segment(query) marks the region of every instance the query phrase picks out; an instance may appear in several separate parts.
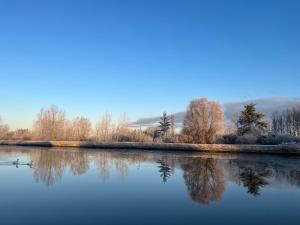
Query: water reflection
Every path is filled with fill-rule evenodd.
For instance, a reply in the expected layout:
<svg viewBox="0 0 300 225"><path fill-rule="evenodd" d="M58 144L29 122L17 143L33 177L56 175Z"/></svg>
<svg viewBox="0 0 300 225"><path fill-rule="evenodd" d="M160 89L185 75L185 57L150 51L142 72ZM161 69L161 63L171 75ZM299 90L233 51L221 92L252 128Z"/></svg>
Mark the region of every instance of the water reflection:
<svg viewBox="0 0 300 225"><path fill-rule="evenodd" d="M251 195L258 197L262 195L265 188L288 186L300 188L300 158L288 158L273 156L231 155L227 154L221 155L197 155L166 153L156 153L137 151L96 151L74 150L58 150L24 149L14 148L0 151L0 159L9 159L16 158L20 156L34 162L32 169L34 180L38 183L42 183L48 186L53 186L58 182L62 181L64 174L69 171L73 176L80 176L85 174L92 168L97 170L101 181L105 182L109 180L113 169L116 170L122 179L126 180L129 175L130 167L134 165L141 165L146 162L149 163L163 184L172 185L171 180L175 170L182 171L182 178L186 186L187 193L193 201L200 204L207 205L222 200L224 194L226 190L228 182L233 182L244 189Z"/></svg>
<svg viewBox="0 0 300 225"><path fill-rule="evenodd" d="M243 183L244 187L246 187L249 193L255 196L259 196L260 194L261 189L265 186L269 184L267 180L267 177L271 176L271 171L269 170L255 171L255 169L253 168L241 168L240 178L242 183Z"/></svg>
<svg viewBox="0 0 300 225"><path fill-rule="evenodd" d="M164 185L167 181L171 176L172 169L168 164L166 161L162 160L158 160L157 163L160 165L156 166L159 168L159 172L160 176L162 178Z"/></svg>
<svg viewBox="0 0 300 225"><path fill-rule="evenodd" d="M224 168L220 165L218 161L212 158L188 158L181 161L181 166L184 172L183 176L189 193L193 201L207 205L208 204L215 201L221 200L221 199L226 188L226 181L224 175Z"/></svg>
<svg viewBox="0 0 300 225"><path fill-rule="evenodd" d="M228 175L230 180L234 181L237 185L242 186L246 188L248 193L256 197L260 196L264 188L271 187L300 187L300 158L288 158L276 156L267 156L259 158L255 157L248 157L243 156L233 159L222 162Z"/></svg>
<svg viewBox="0 0 300 225"><path fill-rule="evenodd" d="M109 177L109 153L105 152L100 152L102 153L98 153L94 158L94 161L97 166L99 169L99 174L102 181L105 182Z"/></svg>
<svg viewBox="0 0 300 225"><path fill-rule="evenodd" d="M69 154L64 154L64 152L52 151L30 151L30 158L35 162L34 167L33 166L34 171L33 175L37 183L42 182L49 186L53 185L56 182L62 179L66 161L66 155L68 155Z"/></svg>
<svg viewBox="0 0 300 225"><path fill-rule="evenodd" d="M18 158L16 161L3 161L5 162L0 161L0 166L16 166L14 167L19 168L19 166L29 166L27 167L32 168L33 166L33 161L25 163L24 162L20 162Z"/></svg>

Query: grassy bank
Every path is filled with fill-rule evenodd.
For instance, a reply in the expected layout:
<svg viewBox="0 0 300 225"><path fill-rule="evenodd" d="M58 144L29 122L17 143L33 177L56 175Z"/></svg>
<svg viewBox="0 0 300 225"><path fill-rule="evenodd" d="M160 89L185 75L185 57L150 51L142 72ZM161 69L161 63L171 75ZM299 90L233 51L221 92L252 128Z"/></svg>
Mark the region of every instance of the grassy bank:
<svg viewBox="0 0 300 225"><path fill-rule="evenodd" d="M165 151L194 151L201 152L224 153L252 153L275 154L300 154L300 145L298 144L267 145L240 145L218 144L177 144L155 143L147 143L125 142L89 142L67 141L5 141L0 141L0 145L23 146L51 147L62 147L83 148L106 149L137 149Z"/></svg>

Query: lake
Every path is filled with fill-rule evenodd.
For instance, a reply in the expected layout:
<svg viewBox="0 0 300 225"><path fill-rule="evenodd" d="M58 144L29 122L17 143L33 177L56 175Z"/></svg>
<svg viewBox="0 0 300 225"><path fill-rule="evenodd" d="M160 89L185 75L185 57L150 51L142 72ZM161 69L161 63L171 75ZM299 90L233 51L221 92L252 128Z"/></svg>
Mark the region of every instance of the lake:
<svg viewBox="0 0 300 225"><path fill-rule="evenodd" d="M300 190L300 156L284 156L245 154L201 154L197 153L105 150L65 149L51 149L43 148L0 146L0 200L0 224L44 225L135 224L182 224L186 225L201 224L231 225L238 224L265 224L280 225L299 224ZM19 158L19 165L13 164Z"/></svg>

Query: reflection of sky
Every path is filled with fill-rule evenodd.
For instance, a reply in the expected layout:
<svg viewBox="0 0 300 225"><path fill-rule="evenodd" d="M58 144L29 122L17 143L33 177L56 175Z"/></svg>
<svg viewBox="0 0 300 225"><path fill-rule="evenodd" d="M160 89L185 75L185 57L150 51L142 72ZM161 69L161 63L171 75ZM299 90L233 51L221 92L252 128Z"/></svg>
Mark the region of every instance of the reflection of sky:
<svg viewBox="0 0 300 225"><path fill-rule="evenodd" d="M243 224L259 224L267 219L270 224L294 224L297 219L297 206L300 201L300 189L294 186L287 189L285 185L279 186L271 184L261 188L260 195L255 197L247 192L247 188L241 184L240 186L230 178L230 168L225 166L230 160L241 162L244 157L226 155L222 160L222 155L216 155L220 163L213 165L221 165L220 169L225 169L224 175L226 179L226 188L220 199L212 201L206 205L192 200L187 187L203 187L203 184L191 184L193 180L184 180L184 168L197 172L197 168L181 167L181 160L186 159L192 162L200 157L176 154L150 153L131 152L127 157L124 153L97 151L84 152L80 151L63 151L57 150L53 156L49 153L48 157L55 157L47 167L52 168L56 165L57 161L69 159L75 164L86 154L89 160L89 167L84 173L77 175L70 169L71 165L67 163L63 169L63 176L49 186L42 180L37 184L33 173L45 171L22 166L17 169L13 167L0 167L0 174L1 183L0 188L1 201L0 208L1 221L12 221L16 224L21 221L25 224L92 224L96 221L100 221L107 225L109 221L115 224L125 223L132 224L229 224L241 224L235 221L243 222ZM160 175L156 158L170 162L175 161L175 170L165 184ZM8 161L14 160L18 157L23 160L31 160L32 150L21 152L16 147L11 153L0 151L0 158ZM266 156L261 156L268 162L267 158L279 165L285 165L284 169L288 171L293 168L297 159L288 159L280 157L275 158ZM109 174L107 179L102 179L99 167L96 163L96 157L102 155L108 157L108 170ZM258 157L247 156L247 165L252 166L258 162ZM116 162L120 164L127 162L127 169L121 171L116 166ZM35 160L40 160L36 157L50 152L35 150ZM195 177L190 173L187 179L197 179L205 171L210 170L204 170ZM129 161L138 155L142 157L140 161ZM200 162L207 163L210 158L206 156ZM199 168L204 165L190 164ZM103 160L101 156L98 160ZM211 197L215 193L210 193Z"/></svg>

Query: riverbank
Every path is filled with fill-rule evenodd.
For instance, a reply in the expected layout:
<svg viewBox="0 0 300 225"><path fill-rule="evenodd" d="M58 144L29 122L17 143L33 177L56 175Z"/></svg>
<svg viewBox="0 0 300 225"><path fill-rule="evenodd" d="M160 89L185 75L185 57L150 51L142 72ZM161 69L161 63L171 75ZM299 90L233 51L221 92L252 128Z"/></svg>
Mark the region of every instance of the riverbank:
<svg viewBox="0 0 300 225"><path fill-rule="evenodd" d="M187 151L200 152L223 153L252 153L275 154L295 154L300 155L300 145L298 144L265 145L239 145L217 144L192 144L150 143L123 142L94 142L64 141L12 141L0 140L0 145L18 146L47 147L81 148L104 149L132 149L166 151Z"/></svg>

